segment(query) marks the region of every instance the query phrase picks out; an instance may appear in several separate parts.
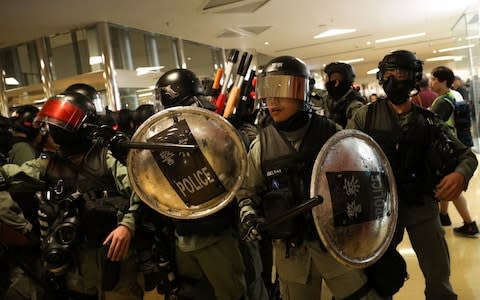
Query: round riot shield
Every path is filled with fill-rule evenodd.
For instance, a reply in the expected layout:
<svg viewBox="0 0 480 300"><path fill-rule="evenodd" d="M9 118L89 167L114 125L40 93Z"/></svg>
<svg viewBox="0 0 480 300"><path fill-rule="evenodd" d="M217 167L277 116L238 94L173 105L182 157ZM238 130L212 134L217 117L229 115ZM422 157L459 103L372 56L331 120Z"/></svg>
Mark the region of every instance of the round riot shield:
<svg viewBox="0 0 480 300"><path fill-rule="evenodd" d="M393 237L398 214L398 201L394 176L385 154L374 140L361 131L348 129L338 132L327 141L319 153L313 167L310 192L312 197L319 195L324 199L323 203L312 208L312 213L318 233L327 250L340 262L350 267L363 268L372 264L381 257L388 247Z"/></svg>
<svg viewBox="0 0 480 300"><path fill-rule="evenodd" d="M170 217L180 219L193 219L205 217L219 211L231 201L240 187L246 174L246 150L241 138L234 127L227 120L215 113L202 108L192 107L174 107L159 112L148 119L137 129L131 141L138 144L144 143L149 145L149 149L130 149L127 159L128 173L132 187L142 201L158 212Z"/></svg>

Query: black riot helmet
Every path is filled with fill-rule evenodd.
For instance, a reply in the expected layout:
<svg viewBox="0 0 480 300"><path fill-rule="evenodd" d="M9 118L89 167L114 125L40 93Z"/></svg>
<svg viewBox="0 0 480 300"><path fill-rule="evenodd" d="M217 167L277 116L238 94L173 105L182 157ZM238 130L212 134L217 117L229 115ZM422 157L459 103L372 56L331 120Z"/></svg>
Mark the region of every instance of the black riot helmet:
<svg viewBox="0 0 480 300"><path fill-rule="evenodd" d="M257 79L256 90L256 94L258 99L262 100L273 97L278 98L288 98L300 100L306 102L308 101L310 71L303 61L293 56L281 56L273 59L266 64L262 69Z"/></svg>
<svg viewBox="0 0 480 300"><path fill-rule="evenodd" d="M74 92L79 93L85 96L87 96L94 103L95 99L99 98L99 94L97 90L92 86L84 83L76 83L71 85L64 91L67 92Z"/></svg>
<svg viewBox="0 0 480 300"><path fill-rule="evenodd" d="M385 56L382 61L380 61L378 66L379 70L377 73L377 78L382 86L387 96L388 100L395 104L400 104L406 102L413 90L418 89L417 84L422 78L423 66L423 62L417 58L413 52L406 50L396 50ZM393 71L398 70L406 72L407 76L406 80L399 80L394 77L396 76L388 76L388 78L384 78L387 71Z"/></svg>
<svg viewBox="0 0 480 300"><path fill-rule="evenodd" d="M215 110L214 105L204 96L204 92L202 84L198 77L192 71L185 69L173 69L168 71L159 78L156 84L155 91L155 98L166 108L178 106L188 106L192 105L197 106L211 110Z"/></svg>
<svg viewBox="0 0 480 300"><path fill-rule="evenodd" d="M413 52L406 50L396 50L385 56L381 62L380 60L378 67L377 78L380 84L383 84L385 71L392 69L401 69L409 71L409 76L408 80L415 84L419 82L422 78L423 66L423 62L417 58Z"/></svg>
<svg viewBox="0 0 480 300"><path fill-rule="evenodd" d="M136 108L134 116L134 121L135 125L137 128L145 121L151 116L155 114L157 112L154 105L152 104L142 104Z"/></svg>
<svg viewBox="0 0 480 300"><path fill-rule="evenodd" d="M342 62L330 62L324 69L325 74L329 77L326 79L329 79L331 74L334 73L338 73L342 75L345 81L351 85L354 81L356 75L354 70L352 66L349 64Z"/></svg>
<svg viewBox="0 0 480 300"><path fill-rule="evenodd" d="M96 111L93 102L87 97L82 94L74 92L66 92L49 98L38 113L34 121L35 127L41 127L46 125L55 142L60 145L62 150L68 154L80 153L86 150L91 144L89 138L95 126L93 126L96 119Z"/></svg>
<svg viewBox="0 0 480 300"><path fill-rule="evenodd" d="M32 105L22 105L24 106L17 107L12 114L11 120L11 124L14 131L22 132L26 134L29 140L33 140L38 134L39 130L33 126L34 119L39 111L39 109Z"/></svg>

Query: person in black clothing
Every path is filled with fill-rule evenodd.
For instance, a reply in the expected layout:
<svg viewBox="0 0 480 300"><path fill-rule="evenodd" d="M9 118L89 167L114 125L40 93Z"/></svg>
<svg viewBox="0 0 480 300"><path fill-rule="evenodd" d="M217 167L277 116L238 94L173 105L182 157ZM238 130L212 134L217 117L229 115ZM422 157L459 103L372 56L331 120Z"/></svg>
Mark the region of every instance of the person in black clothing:
<svg viewBox="0 0 480 300"><path fill-rule="evenodd" d="M386 155L394 173L398 194L398 220L391 244L395 248L403 239L406 230L425 278L425 295L427 300L439 299L452 300L458 299L449 280L450 272L450 258L444 231L439 220L439 201L456 199L466 187L478 164L476 157L469 148L462 144L443 122L434 113L413 104L410 96L417 89L417 83L421 79L423 70L422 63L412 52L405 50L398 50L386 55L379 64L379 71L377 77L387 96L387 100L380 100L361 108L349 122L346 128L362 130L367 133L379 144Z"/></svg>
<svg viewBox="0 0 480 300"><path fill-rule="evenodd" d="M308 102L308 86L310 73L304 62L292 56L281 56L271 60L264 68L263 75L258 78L256 96L266 104L267 112L266 120L260 125L259 135L251 144L247 159L248 167L248 174L241 189L237 194L240 218L240 235L243 240L251 242L267 237L273 239L274 259L279 277L281 298L285 300L294 299L320 299L322 280L326 281L335 299L382 299L376 292L367 285L367 277L363 270L350 268L335 260L323 246L316 231L312 214L305 212L262 233L260 223L272 221L309 198L310 184L313 165L320 149L330 137L340 130L339 126L327 118L310 112Z"/></svg>
<svg viewBox="0 0 480 300"><path fill-rule="evenodd" d="M352 85L356 76L353 67L349 64L341 62L332 62L325 67L324 71L326 75L325 85L328 93L328 97L326 102L325 115L344 128L349 120L359 108L363 106L365 102L364 98L359 93L353 89Z"/></svg>

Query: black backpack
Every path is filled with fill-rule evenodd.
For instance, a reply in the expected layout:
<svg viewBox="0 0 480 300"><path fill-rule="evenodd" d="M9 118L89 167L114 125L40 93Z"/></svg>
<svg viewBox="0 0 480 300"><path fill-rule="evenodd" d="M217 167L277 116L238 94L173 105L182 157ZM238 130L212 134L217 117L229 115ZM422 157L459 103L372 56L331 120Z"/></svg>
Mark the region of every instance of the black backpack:
<svg viewBox="0 0 480 300"><path fill-rule="evenodd" d="M469 147L473 147L473 141L471 131L471 112L469 104L464 101L455 103L454 114L455 127L456 129L458 139L465 145Z"/></svg>
<svg viewBox="0 0 480 300"><path fill-rule="evenodd" d="M465 145L469 147L473 147L473 140L471 132L471 112L469 104L465 101L456 101L453 96L444 98L449 101L452 106L454 110L454 121L458 139ZM449 96L452 94L448 94Z"/></svg>

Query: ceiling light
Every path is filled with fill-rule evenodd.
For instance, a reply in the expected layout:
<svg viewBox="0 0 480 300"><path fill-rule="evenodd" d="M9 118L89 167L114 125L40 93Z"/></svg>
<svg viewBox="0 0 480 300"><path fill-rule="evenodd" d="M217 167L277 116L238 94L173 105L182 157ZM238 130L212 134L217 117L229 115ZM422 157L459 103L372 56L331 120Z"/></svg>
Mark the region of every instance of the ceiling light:
<svg viewBox="0 0 480 300"><path fill-rule="evenodd" d="M463 57L461 56L440 56L436 57L428 58L424 61L444 61L448 60L461 61Z"/></svg>
<svg viewBox="0 0 480 300"><path fill-rule="evenodd" d="M15 79L17 78L12 77L8 77L6 78L5 79L5 83L8 85L17 85L21 84Z"/></svg>
<svg viewBox="0 0 480 300"><path fill-rule="evenodd" d="M379 68L376 68L372 69L368 71L367 70L367 74L371 75L372 74L376 74L379 70Z"/></svg>
<svg viewBox="0 0 480 300"><path fill-rule="evenodd" d="M44 99L34 100L33 103L43 103L47 101L47 98L42 98Z"/></svg>
<svg viewBox="0 0 480 300"><path fill-rule="evenodd" d="M269 42L268 41L263 44L268 45L269 45Z"/></svg>
<svg viewBox="0 0 480 300"><path fill-rule="evenodd" d="M393 41L406 39L418 37L423 36L424 36L427 34L424 32L420 33L418 33L406 35L392 37L376 40L375 39L375 43L381 43Z"/></svg>
<svg viewBox="0 0 480 300"><path fill-rule="evenodd" d="M89 59L89 63L90 65L94 65L103 63L103 59L102 56L90 56Z"/></svg>
<svg viewBox="0 0 480 300"><path fill-rule="evenodd" d="M476 45L465 45L461 46L455 47L440 49L436 51L439 52L446 52L455 50L459 50L463 49L470 48L474 47Z"/></svg>
<svg viewBox="0 0 480 300"><path fill-rule="evenodd" d="M141 97L146 97L153 96L153 93L151 92L148 92L144 93L140 93L139 92L138 97L143 98Z"/></svg>
<svg viewBox="0 0 480 300"><path fill-rule="evenodd" d="M347 64L349 64L359 62L364 61L364 58L354 58L356 59L347 60L343 60L339 61Z"/></svg>
<svg viewBox="0 0 480 300"><path fill-rule="evenodd" d="M161 69L165 67L163 66L154 66L152 67L140 67L136 68L136 72L137 76L145 75L146 74L151 73L155 73L159 71Z"/></svg>
<svg viewBox="0 0 480 300"><path fill-rule="evenodd" d="M471 36L465 38L468 40L480 38L480 35L475 35Z"/></svg>
<svg viewBox="0 0 480 300"><path fill-rule="evenodd" d="M316 39L328 37L344 34L354 32L357 30L355 29L332 29L325 31L313 37Z"/></svg>

